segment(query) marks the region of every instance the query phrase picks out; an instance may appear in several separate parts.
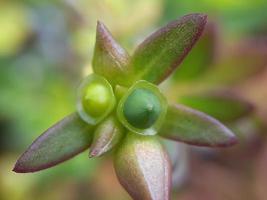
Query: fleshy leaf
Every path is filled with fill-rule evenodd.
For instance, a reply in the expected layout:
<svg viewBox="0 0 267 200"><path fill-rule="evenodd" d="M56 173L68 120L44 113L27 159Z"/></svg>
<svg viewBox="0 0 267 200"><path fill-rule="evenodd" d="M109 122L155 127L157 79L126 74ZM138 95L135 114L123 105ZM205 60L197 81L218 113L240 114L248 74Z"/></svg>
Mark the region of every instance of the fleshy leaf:
<svg viewBox="0 0 267 200"><path fill-rule="evenodd" d="M186 57L179 67L179 70L176 70L174 73L173 79L177 81L182 81L195 79L195 78L200 76L206 72L210 67L214 60L216 52L217 29L216 25L212 23L208 23L202 35L199 39L194 47Z"/></svg>
<svg viewBox="0 0 267 200"><path fill-rule="evenodd" d="M217 120L199 111L180 105L176 104L176 105L169 106L165 121L159 133L162 137L195 145L204 146L219 147L223 147L230 146L236 143L237 139L233 132Z"/></svg>
<svg viewBox="0 0 267 200"><path fill-rule="evenodd" d="M129 56L127 52L117 43L111 34L105 26L105 25L98 21L97 26L96 40L93 59L92 63L94 72L105 77L113 86L117 84L124 85L129 80L124 78L128 72L128 67L127 69L128 64Z"/></svg>
<svg viewBox="0 0 267 200"><path fill-rule="evenodd" d="M140 79L149 81L153 83L158 84L167 78L176 68L182 61L191 49L196 42L200 36L203 30L206 23L206 15L198 14L190 14L170 23L166 26L162 28L155 32L151 35L142 43L138 47L135 51L130 61L130 67L132 70L132 75L133 81L140 80Z"/></svg>
<svg viewBox="0 0 267 200"><path fill-rule="evenodd" d="M250 103L239 97L225 93L218 93L214 94L193 95L189 96L183 96L178 99L178 102L182 104L201 111L216 118L217 119L226 122L236 120L251 113L253 111L253 107Z"/></svg>
<svg viewBox="0 0 267 200"><path fill-rule="evenodd" d="M137 134L129 132L124 140L122 144L118 149L115 156L114 165L116 173L120 182L134 200L169 200L170 191L171 172L171 168L169 159L168 155L159 142L156 136L144 136Z"/></svg>
<svg viewBox="0 0 267 200"><path fill-rule="evenodd" d="M24 152L18 160L13 170L14 171L20 173L34 172L48 168L56 165L74 156L83 151L89 147L93 136L93 131L94 127L88 124L81 120L78 114L74 113L66 117L50 128L46 131L32 143L30 147Z"/></svg>
<svg viewBox="0 0 267 200"><path fill-rule="evenodd" d="M115 117L111 116L106 119L96 128L93 141L91 145L89 156L91 157L95 157L100 156L112 149L122 138L124 132L124 128L122 126Z"/></svg>

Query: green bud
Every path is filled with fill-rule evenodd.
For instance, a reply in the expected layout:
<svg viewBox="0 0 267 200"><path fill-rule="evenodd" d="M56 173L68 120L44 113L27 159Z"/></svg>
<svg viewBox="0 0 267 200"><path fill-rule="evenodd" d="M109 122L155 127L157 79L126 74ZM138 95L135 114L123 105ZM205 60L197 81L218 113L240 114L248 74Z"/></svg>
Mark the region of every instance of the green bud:
<svg viewBox="0 0 267 200"><path fill-rule="evenodd" d="M118 118L124 126L133 132L144 135L155 135L158 131L162 124L164 120L167 109L167 102L165 98L161 93L159 89L154 85L146 81L142 80L136 82L123 96L119 102L117 110L117 114Z"/></svg>
<svg viewBox="0 0 267 200"><path fill-rule="evenodd" d="M148 128L155 123L159 116L161 111L161 107L160 102L157 96L147 89L136 89L129 95L124 104L124 106L123 110L126 120L132 125L138 128L143 129Z"/></svg>
<svg viewBox="0 0 267 200"><path fill-rule="evenodd" d="M103 84L97 83L91 83L87 88L82 100L83 101L83 105L87 113L94 117L98 117L102 115L109 106L109 90Z"/></svg>
<svg viewBox="0 0 267 200"><path fill-rule="evenodd" d="M90 75L84 80L79 88L78 93L78 97L77 108L81 118L85 121L90 124L96 124L107 116L113 109L115 105L115 96L114 96L112 87L106 79L101 76L93 74L91 75Z"/></svg>

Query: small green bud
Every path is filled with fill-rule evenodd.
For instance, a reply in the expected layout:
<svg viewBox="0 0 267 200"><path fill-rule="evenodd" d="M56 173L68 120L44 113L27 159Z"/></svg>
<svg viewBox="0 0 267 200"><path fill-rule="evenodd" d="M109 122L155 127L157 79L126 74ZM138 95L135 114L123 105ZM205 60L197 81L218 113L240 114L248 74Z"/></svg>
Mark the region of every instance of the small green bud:
<svg viewBox="0 0 267 200"><path fill-rule="evenodd" d="M90 124L96 124L106 117L113 109L116 101L114 96L112 87L106 79L101 76L93 74L87 77L82 83L79 88L78 93L78 99L77 106L78 112L81 118L85 121Z"/></svg>
<svg viewBox="0 0 267 200"><path fill-rule="evenodd" d="M167 102L165 98L157 87L153 84L143 80L136 82L123 96L120 100L117 109L117 114L118 118L123 125L131 131L143 135L155 135L159 130L165 118L166 113L167 109Z"/></svg>
<svg viewBox="0 0 267 200"><path fill-rule="evenodd" d="M91 83L87 88L82 100L83 101L83 105L87 113L94 117L98 117L102 115L108 107L109 105L109 93L108 88L107 88L103 85L99 83Z"/></svg>
<svg viewBox="0 0 267 200"><path fill-rule="evenodd" d="M155 123L159 116L161 111L161 107L160 102L157 96L147 89L136 89L129 95L124 104L124 106L123 110L126 120L132 125L138 128L143 129L148 128Z"/></svg>

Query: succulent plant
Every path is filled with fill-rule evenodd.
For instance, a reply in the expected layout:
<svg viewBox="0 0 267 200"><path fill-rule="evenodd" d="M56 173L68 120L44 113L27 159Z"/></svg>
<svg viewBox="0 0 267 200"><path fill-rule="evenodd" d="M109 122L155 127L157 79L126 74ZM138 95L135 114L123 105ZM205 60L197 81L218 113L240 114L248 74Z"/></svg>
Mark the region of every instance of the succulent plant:
<svg viewBox="0 0 267 200"><path fill-rule="evenodd" d="M36 172L56 165L74 156L90 147L89 157L96 157L101 156L108 152L112 153L114 157L114 167L118 178L121 184L134 200L170 200L171 166L169 157L159 139L161 137L194 145L217 147L227 147L236 143L237 139L232 131L216 119L202 112L180 104L170 104L159 88L158 85L166 79L180 64L202 34L206 23L206 15L200 14L190 14L168 24L155 32L139 45L131 56L117 43L108 30L102 23L98 21L95 47L92 64L94 73L86 77L78 89L77 112L71 114L51 127L35 140L29 148L19 158L13 170L19 173Z"/></svg>

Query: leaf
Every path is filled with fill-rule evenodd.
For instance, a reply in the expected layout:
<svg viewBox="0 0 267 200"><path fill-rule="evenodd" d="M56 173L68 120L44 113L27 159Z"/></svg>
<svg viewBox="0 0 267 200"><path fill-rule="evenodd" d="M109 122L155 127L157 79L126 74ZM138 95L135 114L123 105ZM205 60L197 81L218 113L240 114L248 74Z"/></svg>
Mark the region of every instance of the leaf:
<svg viewBox="0 0 267 200"><path fill-rule="evenodd" d="M216 42L217 44L217 29L216 25L212 23L208 23L205 28L204 32L190 52L184 60L179 67L179 69L174 72L173 80L178 81L189 81L201 76L203 74L210 68L213 63L215 59L216 47L217 47Z"/></svg>
<svg viewBox="0 0 267 200"><path fill-rule="evenodd" d="M34 172L48 168L56 165L64 161L69 159L74 156L83 151L90 146L91 140L93 135L93 131L94 127L84 122L79 118L78 114L74 113L66 117L50 128L46 131L32 143L30 147L26 150L18 160L13 170L14 171L20 173Z"/></svg>
<svg viewBox="0 0 267 200"><path fill-rule="evenodd" d="M129 56L127 52L115 41L111 34L105 26L105 25L98 21L97 26L96 41L95 46L92 64L94 72L105 77L111 84L116 85L116 84L125 85L129 79L124 79L128 72L127 63L128 65Z"/></svg>
<svg viewBox="0 0 267 200"><path fill-rule="evenodd" d="M134 81L141 79L149 81L153 83L158 84L168 77L176 68L182 61L191 49L196 42L200 36L203 30L206 23L206 15L198 14L191 14L185 16L178 20L172 22L155 32L151 35L142 43L138 47L135 51L130 62L130 67L133 71L132 74Z"/></svg>
<svg viewBox="0 0 267 200"><path fill-rule="evenodd" d="M205 94L199 95L183 96L178 99L178 102L182 104L201 111L218 119L225 122L230 122L238 119L244 116L246 116L250 114L253 110L253 105L241 98L234 95L229 94L225 93L218 93L216 94Z"/></svg>
<svg viewBox="0 0 267 200"><path fill-rule="evenodd" d="M170 194L171 168L169 158L166 152L155 136L144 136L129 132L124 140L122 144L118 149L115 156L114 165L116 173L120 182L134 200L169 200Z"/></svg>
<svg viewBox="0 0 267 200"><path fill-rule="evenodd" d="M195 145L203 146L220 147L225 147L230 146L236 143L237 139L234 133L217 120L199 111L177 104L178 105L169 106L165 121L159 133L162 137Z"/></svg>
<svg viewBox="0 0 267 200"><path fill-rule="evenodd" d="M93 141L91 145L89 156L91 157L95 157L100 156L112 149L115 146L121 141L124 132L124 128L122 126L117 120L115 117L111 116L106 119L96 128Z"/></svg>

